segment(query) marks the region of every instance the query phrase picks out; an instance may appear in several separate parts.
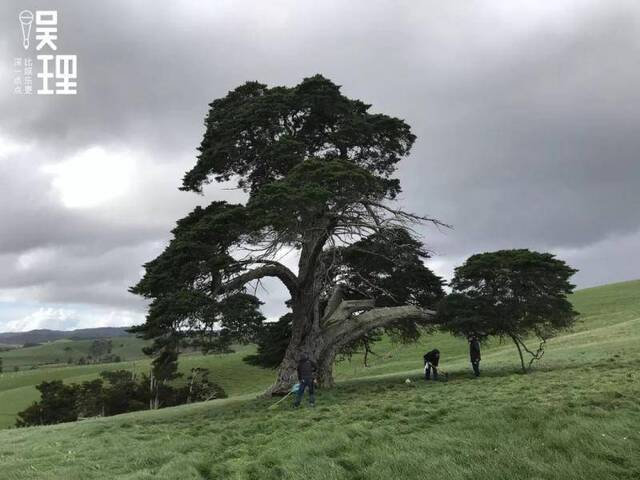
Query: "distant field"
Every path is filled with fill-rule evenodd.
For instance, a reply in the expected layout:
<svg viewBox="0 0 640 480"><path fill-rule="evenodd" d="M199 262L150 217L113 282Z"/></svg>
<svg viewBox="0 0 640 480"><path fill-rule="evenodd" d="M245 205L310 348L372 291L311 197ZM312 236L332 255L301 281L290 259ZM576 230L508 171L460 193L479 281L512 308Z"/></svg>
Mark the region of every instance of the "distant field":
<svg viewBox="0 0 640 480"><path fill-rule="evenodd" d="M77 366L55 366L15 372L6 372L0 375L0 429L14 426L17 413L39 398L39 393L34 387L42 381L58 379L70 383L76 383L96 378L101 371L125 369L139 372L148 373L150 368L150 359L144 359L114 363ZM273 379L273 371L250 366L241 361L242 357L254 352L254 347L240 347L232 354L203 356L198 354L182 356L180 360L180 371L187 373L194 367L210 368L212 372L211 378L223 386L229 395L236 395L264 390Z"/></svg>
<svg viewBox="0 0 640 480"><path fill-rule="evenodd" d="M274 411L266 409L271 402L253 399L273 378L273 372L245 365L241 360L250 347L228 356L191 356L181 359L182 369L205 365L234 398L155 411L137 413L56 426L0 431L0 470L4 479L215 479L219 478L268 479L467 479L639 479L640 468L640 280L580 291L571 298L581 314L582 323L572 332L552 340L542 361L530 375L519 375L517 356L512 345L495 342L483 350L483 376L477 380L470 377L465 341L441 334L428 337L418 345L398 346L387 341L377 346L371 367L364 368L358 358L337 365L338 388L318 393L318 408L292 411L287 401ZM39 379L56 377L71 381L94 377L103 366L39 369L0 378L0 405L12 401L15 409L28 396ZM443 353L442 367L452 374L448 383L426 384L420 379L421 353L436 345ZM139 360L128 366L143 370L149 364ZM407 376L415 381L408 386L403 382Z"/></svg>
<svg viewBox="0 0 640 480"><path fill-rule="evenodd" d="M70 360L74 363L82 357L90 356L90 347L94 340L59 340L25 348L15 348L10 351L0 352L0 356L3 360L4 372L11 371L17 366L20 370L54 364L67 364ZM146 342L142 340L130 335L130 337L117 337L112 339L113 347L112 353L119 356L125 361L143 358L142 348Z"/></svg>

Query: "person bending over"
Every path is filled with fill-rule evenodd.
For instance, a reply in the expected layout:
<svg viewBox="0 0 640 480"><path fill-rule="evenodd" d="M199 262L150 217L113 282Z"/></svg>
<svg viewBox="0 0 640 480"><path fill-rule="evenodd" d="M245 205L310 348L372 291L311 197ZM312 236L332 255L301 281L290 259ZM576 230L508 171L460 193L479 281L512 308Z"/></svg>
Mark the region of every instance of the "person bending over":
<svg viewBox="0 0 640 480"><path fill-rule="evenodd" d="M438 372L437 368L439 363L440 353L438 349L434 349L426 353L423 358L424 360L424 366L425 380L430 380L431 372L433 370L433 379L436 380L438 379Z"/></svg>

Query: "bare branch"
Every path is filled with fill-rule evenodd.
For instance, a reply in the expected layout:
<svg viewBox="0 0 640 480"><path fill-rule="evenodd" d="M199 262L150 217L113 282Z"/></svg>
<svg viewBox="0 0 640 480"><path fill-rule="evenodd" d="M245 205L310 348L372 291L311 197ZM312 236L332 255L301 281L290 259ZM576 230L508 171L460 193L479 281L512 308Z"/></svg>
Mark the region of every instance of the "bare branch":
<svg viewBox="0 0 640 480"><path fill-rule="evenodd" d="M519 339L522 347L531 357L528 364L529 370L534 362L535 361L540 360L543 356L545 352L544 348L546 343L546 338L541 338L538 348L535 352L531 351L521 339Z"/></svg>
<svg viewBox="0 0 640 480"><path fill-rule="evenodd" d="M439 227L452 228L452 226L433 218L409 213L399 209L394 209L388 206L381 203L368 201L362 204L370 207L368 208L375 207L392 214L393 216L410 222L417 223L421 223L426 222L431 223Z"/></svg>

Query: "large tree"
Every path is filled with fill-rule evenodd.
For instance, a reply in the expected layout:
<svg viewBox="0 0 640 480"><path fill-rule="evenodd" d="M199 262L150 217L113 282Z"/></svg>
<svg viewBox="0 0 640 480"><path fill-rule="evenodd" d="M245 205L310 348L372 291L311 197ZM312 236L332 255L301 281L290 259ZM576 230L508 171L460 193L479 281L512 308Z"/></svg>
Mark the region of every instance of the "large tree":
<svg viewBox="0 0 640 480"><path fill-rule="evenodd" d="M514 249L472 255L462 266L455 269L455 274L451 284L452 291L440 304L438 310L438 320L445 329L453 333L466 336L475 335L480 337L495 336L512 340L517 348L522 369L525 373L533 362L541 358L544 353L545 342L559 331L570 327L574 324L577 315L567 297L575 288L568 280L577 271L550 253L541 253L524 249ZM526 341L529 336L537 339L538 346L534 349L528 347ZM525 364L525 354L530 359Z"/></svg>
<svg viewBox="0 0 640 480"><path fill-rule="evenodd" d="M234 180L248 195L245 205L216 201L178 221L170 243L161 255L145 265L145 275L132 291L152 300L145 324L134 329L155 341L147 353L179 348L185 344L197 344L206 349L224 350L233 341L253 341L259 336L264 319L259 310L260 302L247 287L269 276L280 280L289 293L287 327L276 330L290 336L271 393L285 392L295 380L295 364L303 351L319 365L319 380L324 386L333 384L332 367L336 354L376 329L393 329L415 339L421 326L429 323L433 312L429 310L442 295L442 281L423 264L429 254L414 235L413 224L437 220L404 212L391 203L400 191L399 181L392 177L398 162L409 153L415 138L405 121L370 111L370 105L343 96L338 86L318 74L293 87L270 87L250 81L211 103L196 164L183 178L182 190L202 193L205 183ZM296 252L297 268L289 268L279 260L284 252Z"/></svg>

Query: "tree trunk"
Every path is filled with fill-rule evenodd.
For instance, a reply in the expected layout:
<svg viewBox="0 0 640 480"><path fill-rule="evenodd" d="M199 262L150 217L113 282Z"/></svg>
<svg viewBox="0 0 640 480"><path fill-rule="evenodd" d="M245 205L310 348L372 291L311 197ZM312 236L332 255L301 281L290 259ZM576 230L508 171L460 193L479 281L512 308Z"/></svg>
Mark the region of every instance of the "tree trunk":
<svg viewBox="0 0 640 480"><path fill-rule="evenodd" d="M301 349L299 345L292 342L290 342L283 359L277 371L277 377L275 383L267 390L266 395L284 395L288 393L291 388L297 381L297 365L299 357L301 354Z"/></svg>
<svg viewBox="0 0 640 480"><path fill-rule="evenodd" d="M265 394L270 395L285 395L297 381L297 365L300 358L303 353L307 354L311 360L317 363L322 346L322 336L320 324L318 303L318 290L315 276L317 259L328 233L321 227L306 235L301 251L298 266L298 278L295 291L292 291L292 331L291 338L283 359L279 367L276 381Z"/></svg>
<svg viewBox="0 0 640 480"><path fill-rule="evenodd" d="M523 372L523 373L527 373L527 369L524 362L523 353L517 337L513 336L511 336L511 337L517 348L519 355L521 363L521 368Z"/></svg>
<svg viewBox="0 0 640 480"><path fill-rule="evenodd" d="M289 392L293 384L297 383L297 364L303 353L317 364L317 379L321 387L334 387L333 368L337 352L346 344L376 328L382 327L398 320L421 318L430 318L434 312L420 309L414 306L372 308L373 302L369 301L355 300L341 302L340 306L324 322L314 321L312 314L301 319L296 323L295 311L291 339L284 357L279 367L276 382L267 390L266 395L283 395ZM369 310L356 316L352 313L368 309ZM301 308L302 304L295 306Z"/></svg>
<svg viewBox="0 0 640 480"><path fill-rule="evenodd" d="M297 365L302 353L306 353L313 361L317 361L314 355L317 341L318 331L314 331L312 318L313 314L313 295L312 288L307 286L307 288L301 288L293 302L292 309L292 329L291 338L283 359L279 367L276 381L267 392L267 394L276 395L285 395L297 381Z"/></svg>
<svg viewBox="0 0 640 480"><path fill-rule="evenodd" d="M297 366L302 354L306 354L317 365L316 378L320 387L330 388L335 385L333 374L333 365L335 361L336 353L336 342L329 343L326 334L322 332L314 332L315 334L308 335L302 342L295 344L291 342L279 367L276 382L267 390L267 395L283 395L289 392L292 386L298 382L297 371Z"/></svg>
<svg viewBox="0 0 640 480"><path fill-rule="evenodd" d="M336 344L331 345L326 345L323 351L317 361L317 379L320 387L329 388L333 387L335 384L333 376L333 366L335 362L336 352Z"/></svg>

